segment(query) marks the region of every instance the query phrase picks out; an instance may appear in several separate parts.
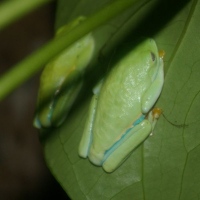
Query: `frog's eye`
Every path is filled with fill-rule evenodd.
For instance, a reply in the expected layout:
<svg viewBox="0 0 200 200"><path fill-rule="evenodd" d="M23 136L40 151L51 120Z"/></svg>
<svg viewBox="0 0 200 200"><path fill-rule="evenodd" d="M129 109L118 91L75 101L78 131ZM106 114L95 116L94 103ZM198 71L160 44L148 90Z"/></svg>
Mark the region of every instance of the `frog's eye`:
<svg viewBox="0 0 200 200"><path fill-rule="evenodd" d="M151 56L153 63L155 61L156 57L154 53L152 52L151 51Z"/></svg>

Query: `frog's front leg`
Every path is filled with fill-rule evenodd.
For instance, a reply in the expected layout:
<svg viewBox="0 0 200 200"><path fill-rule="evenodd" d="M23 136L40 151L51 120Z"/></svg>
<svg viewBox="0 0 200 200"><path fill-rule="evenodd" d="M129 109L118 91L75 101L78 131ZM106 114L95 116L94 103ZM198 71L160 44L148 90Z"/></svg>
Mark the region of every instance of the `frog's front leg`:
<svg viewBox="0 0 200 200"><path fill-rule="evenodd" d="M164 82L164 76L163 67L163 63L162 63L158 71L158 73L155 79L151 85L148 89L144 94L142 97L141 105L142 113L144 114L148 113L153 106L157 100L161 92Z"/></svg>
<svg viewBox="0 0 200 200"><path fill-rule="evenodd" d="M127 156L140 144L148 137L152 130L152 128L151 123L147 120L145 119L139 124L128 130L127 131L123 137L117 142L115 143L111 149L106 152L103 164L103 169L107 172L112 172L123 163Z"/></svg>

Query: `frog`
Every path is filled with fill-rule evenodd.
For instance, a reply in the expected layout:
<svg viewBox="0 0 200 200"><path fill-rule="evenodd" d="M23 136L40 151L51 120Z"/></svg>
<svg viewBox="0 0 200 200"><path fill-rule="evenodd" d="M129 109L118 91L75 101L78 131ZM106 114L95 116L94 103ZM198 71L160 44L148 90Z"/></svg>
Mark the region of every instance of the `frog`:
<svg viewBox="0 0 200 200"><path fill-rule="evenodd" d="M154 106L161 93L164 82L164 63L163 59L165 54L163 50L159 51L155 41L151 38L146 38L121 58L115 65L105 79L98 84L98 88L93 89L94 93L91 101L85 125L78 149L78 153L81 158L88 158L91 163L97 166L101 166L105 172L110 173L114 171L129 157L132 152L152 134L159 117L163 111L159 108L154 108Z"/></svg>
<svg viewBox="0 0 200 200"><path fill-rule="evenodd" d="M41 75L38 96L36 112L34 122L34 126L39 129L43 129L47 128L58 127L63 123L80 90L83 82L82 79L84 72L92 59L95 46L95 40L92 33L87 34L61 52L60 54L51 60L46 65ZM56 33L56 38L60 37L64 34L66 34L83 22L87 18L84 16L80 16L69 23L65 25L58 29Z"/></svg>

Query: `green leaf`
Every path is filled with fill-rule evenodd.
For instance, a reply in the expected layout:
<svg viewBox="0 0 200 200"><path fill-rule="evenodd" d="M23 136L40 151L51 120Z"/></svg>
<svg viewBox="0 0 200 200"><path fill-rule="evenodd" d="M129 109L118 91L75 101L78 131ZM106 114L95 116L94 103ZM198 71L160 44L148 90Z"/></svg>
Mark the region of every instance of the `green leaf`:
<svg viewBox="0 0 200 200"><path fill-rule="evenodd" d="M200 75L200 62L199 58L200 52L200 28L199 24L200 16L200 0L182 1L164 1L154 0L147 3L140 2L139 4L98 29L94 34L97 42L96 47L96 61L92 64L91 69L86 76L86 84L81 97L76 103L64 124L59 128L52 130L45 131L42 135L46 160L51 171L63 188L73 200L96 199L107 199L118 200L116 199L151 200L159 199L166 200L192 200L199 199L200 177L200 133L199 117L200 103L200 83L199 79ZM157 43L159 49L164 49L166 53L165 60L165 81L163 91L156 105L164 110L164 114L173 124L184 124L179 127L169 123L165 118L161 116L156 126L153 136L150 137L132 153L130 157L114 172L110 174L105 173L101 167L97 167L91 164L87 159L83 159L78 156L78 146L82 133L92 93L91 89L87 84L93 81L92 83L110 67L109 62L117 45L127 43L131 44L138 38L144 36L149 37L153 37ZM80 1L67 1L63 0L59 2L57 20L57 27L64 23L66 19L71 19L80 15L84 15L95 12L109 1L92 1L88 0Z"/></svg>

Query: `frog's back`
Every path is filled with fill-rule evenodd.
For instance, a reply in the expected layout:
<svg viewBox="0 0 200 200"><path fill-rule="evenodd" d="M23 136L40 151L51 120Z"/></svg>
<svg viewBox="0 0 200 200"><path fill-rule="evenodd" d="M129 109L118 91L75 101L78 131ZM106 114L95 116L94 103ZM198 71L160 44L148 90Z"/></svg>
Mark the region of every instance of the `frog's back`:
<svg viewBox="0 0 200 200"><path fill-rule="evenodd" d="M96 110L97 110L93 125L92 142L91 151L99 153L105 151L112 147L113 143L118 141L126 131L127 129L131 127L134 122L141 116L141 106L140 104L142 95L150 83L144 79L146 71L142 71L141 67L141 63L137 62L134 66L131 57L126 59L126 66L123 65L123 62L120 62L111 72L107 78L102 86L99 96Z"/></svg>

